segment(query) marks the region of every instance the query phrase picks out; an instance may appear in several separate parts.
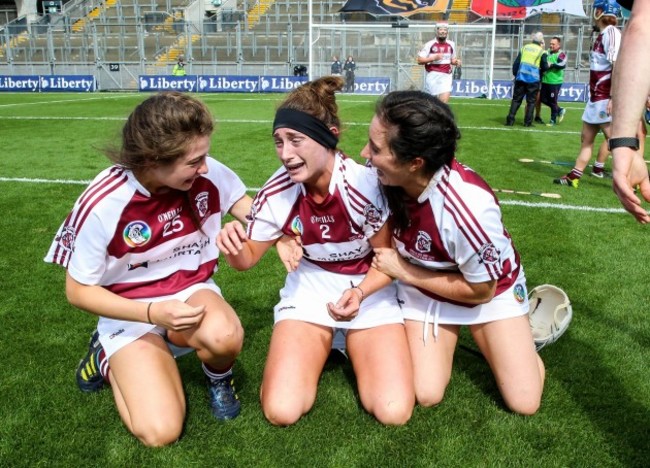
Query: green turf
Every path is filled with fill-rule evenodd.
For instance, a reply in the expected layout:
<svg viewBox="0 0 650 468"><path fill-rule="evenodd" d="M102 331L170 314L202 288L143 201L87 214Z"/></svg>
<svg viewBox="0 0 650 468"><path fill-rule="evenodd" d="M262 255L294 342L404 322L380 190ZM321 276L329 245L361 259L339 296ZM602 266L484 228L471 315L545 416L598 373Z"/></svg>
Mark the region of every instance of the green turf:
<svg viewBox="0 0 650 468"><path fill-rule="evenodd" d="M463 349L457 350L452 378L444 402L437 408L417 408L406 427L383 428L360 407L349 363L331 362L325 367L314 409L295 426L282 429L270 426L261 414L258 392L272 324L272 311L285 273L272 252L254 270L240 274L224 265L215 278L241 317L246 333L244 349L234 369L243 407L240 418L222 425L210 416L201 370L193 354L178 359L188 398L188 414L184 435L175 445L155 450L142 447L120 423L109 389L91 396L77 391L74 373L96 319L68 305L63 291L64 271L41 261L55 232L84 185L19 181L18 179L87 180L108 164L100 150L117 139L126 116L145 94L0 94L0 134L4 150L0 165L1 190L0 257L0 466L307 466L358 467L387 466L647 466L650 453L650 334L648 324L648 228L636 224L630 215L622 213L609 181L585 176L578 190L552 184L552 179L567 172L567 166L518 163L519 157L574 162L580 143L582 104L567 104L567 116L559 127L522 127L523 107L515 127L503 127L509 102L474 99L451 100L462 132L458 157L499 189L561 193L560 201L522 195L499 194L505 222L521 254L530 287L547 282L562 287L573 301L574 321L563 339L540 352L548 371L542 407L535 417L520 417L506 411L486 363ZM248 187L259 187L278 165L269 129L279 95L201 94L219 122L210 153L237 171ZM345 128L340 147L356 158L365 142L375 97L345 95L338 99ZM462 332L462 344L473 347L469 334Z"/></svg>

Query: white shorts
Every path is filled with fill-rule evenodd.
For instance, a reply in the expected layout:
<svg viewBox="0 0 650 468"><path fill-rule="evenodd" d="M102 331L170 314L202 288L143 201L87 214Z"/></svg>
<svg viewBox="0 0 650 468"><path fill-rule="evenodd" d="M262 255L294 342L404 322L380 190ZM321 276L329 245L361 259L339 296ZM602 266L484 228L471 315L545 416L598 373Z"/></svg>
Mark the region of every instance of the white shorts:
<svg viewBox="0 0 650 468"><path fill-rule="evenodd" d="M336 321L329 315L326 304L330 302L335 303L341 296L344 290L361 282L365 275L358 275L340 274L329 272L303 259L300 263L298 269L287 276L285 285L280 291L280 301L274 308L274 318L276 323L282 320L292 319L340 329L365 329L387 324L399 323L403 325L403 318L397 301L395 284L391 284L367 297L362 301L358 316L348 322Z"/></svg>
<svg viewBox="0 0 650 468"><path fill-rule="evenodd" d="M611 122L611 115L607 114L607 111L606 111L609 100L605 99L606 100L602 100L594 102L588 101L582 116L582 120L589 124L597 125L609 123Z"/></svg>
<svg viewBox="0 0 650 468"><path fill-rule="evenodd" d="M462 325L471 325L485 323L520 316L528 313L529 305L524 272L522 268L516 283L510 288L492 299L489 303L468 307L438 301L427 296L411 285L398 282L398 296L401 302L404 319L425 322L433 322L435 327L439 324Z"/></svg>
<svg viewBox="0 0 650 468"><path fill-rule="evenodd" d="M155 333L161 336L165 337L167 332L165 328L147 323L113 319L100 316L97 327L99 334L99 339L105 351L107 358L125 346L135 341L147 333ZM220 288L211 279L203 283L195 284L176 294L151 298L138 299L143 302L158 302L166 300L176 299L183 302L187 301L191 295L200 290L205 289L209 289L222 296Z"/></svg>
<svg viewBox="0 0 650 468"><path fill-rule="evenodd" d="M424 91L432 95L436 96L440 95L444 93L450 93L452 90L452 74L448 73L432 72L428 72L425 79L425 84Z"/></svg>

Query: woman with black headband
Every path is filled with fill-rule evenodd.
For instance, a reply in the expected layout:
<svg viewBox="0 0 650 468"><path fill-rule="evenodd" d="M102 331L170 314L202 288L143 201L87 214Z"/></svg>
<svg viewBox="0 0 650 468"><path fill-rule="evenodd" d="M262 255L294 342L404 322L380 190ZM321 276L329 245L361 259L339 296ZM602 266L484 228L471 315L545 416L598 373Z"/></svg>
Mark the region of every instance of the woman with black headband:
<svg viewBox="0 0 650 468"><path fill-rule="evenodd" d="M340 125L334 93L343 87L343 78L331 76L304 84L289 94L277 111L273 126L276 152L283 165L267 182L255 198L246 232L238 221L226 224L216 242L230 265L239 270L249 269L281 238L296 237L303 246L301 261L285 262L289 273L275 309L275 322L261 387L261 402L265 416L272 424L284 426L297 422L314 404L319 379L332 346L334 332L338 329L346 330L346 347L356 375L360 399L364 408L383 424L400 425L409 421L414 405L413 375L402 317L391 278L371 267L373 248L390 246L390 233L386 224L388 213L380 193L376 174L369 168L347 157L337 149Z"/></svg>

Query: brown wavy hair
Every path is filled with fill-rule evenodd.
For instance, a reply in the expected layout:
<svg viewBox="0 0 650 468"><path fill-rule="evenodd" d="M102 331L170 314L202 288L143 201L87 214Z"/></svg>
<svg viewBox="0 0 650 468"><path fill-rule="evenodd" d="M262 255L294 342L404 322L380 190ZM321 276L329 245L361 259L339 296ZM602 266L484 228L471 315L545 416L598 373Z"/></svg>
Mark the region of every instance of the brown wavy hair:
<svg viewBox="0 0 650 468"><path fill-rule="evenodd" d="M341 123L338 113L338 106L335 99L335 93L342 90L344 85L343 78L336 76L327 76L308 82L293 90L278 107L278 109L291 109L301 111L311 115L320 120L329 127L341 128Z"/></svg>
<svg viewBox="0 0 650 468"><path fill-rule="evenodd" d="M177 159L186 155L191 144L199 137L211 135L214 130L214 120L207 106L197 99L179 92L164 92L153 95L142 102L133 110L122 130L121 148L105 150L111 161L135 172L156 165L172 165Z"/></svg>

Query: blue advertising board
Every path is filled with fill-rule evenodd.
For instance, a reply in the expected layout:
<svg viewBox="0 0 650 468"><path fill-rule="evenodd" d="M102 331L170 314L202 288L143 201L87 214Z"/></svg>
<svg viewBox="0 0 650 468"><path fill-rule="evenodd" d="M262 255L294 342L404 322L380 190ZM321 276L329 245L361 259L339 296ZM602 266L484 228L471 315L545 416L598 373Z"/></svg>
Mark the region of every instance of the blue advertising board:
<svg viewBox="0 0 650 468"><path fill-rule="evenodd" d="M0 75L0 92L90 92L96 90L96 82L93 75Z"/></svg>
<svg viewBox="0 0 650 468"><path fill-rule="evenodd" d="M488 82L485 80L474 80L462 79L453 81L452 92L452 96L461 97L480 97L484 95L488 96ZM571 83L565 82L562 86L560 92L559 101L570 102L586 102L588 95L588 86L582 83ZM513 82L504 80L495 80L492 85L492 99L512 99Z"/></svg>
<svg viewBox="0 0 650 468"><path fill-rule="evenodd" d="M217 75L188 75L184 77L141 75L139 79L139 91L167 91L172 90L192 92L221 93L236 92L243 93L289 92L306 82L309 78L301 76ZM355 81L355 93L376 95L385 94L390 90L390 78L382 77L358 77Z"/></svg>
<svg viewBox="0 0 650 468"><path fill-rule="evenodd" d="M197 92L197 75L177 76L142 75L140 75L138 80L139 86L139 91L152 92L163 91Z"/></svg>

